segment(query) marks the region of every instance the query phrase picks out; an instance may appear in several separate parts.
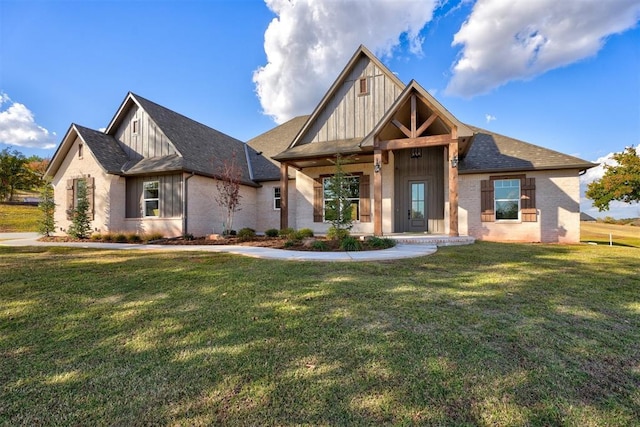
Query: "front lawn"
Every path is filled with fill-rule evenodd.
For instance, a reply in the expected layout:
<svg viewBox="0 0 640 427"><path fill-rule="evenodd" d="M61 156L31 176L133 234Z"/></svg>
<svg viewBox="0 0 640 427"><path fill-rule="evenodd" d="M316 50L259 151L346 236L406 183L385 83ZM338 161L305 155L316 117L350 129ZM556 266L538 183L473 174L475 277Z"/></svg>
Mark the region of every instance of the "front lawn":
<svg viewBox="0 0 640 427"><path fill-rule="evenodd" d="M640 417L640 262L638 248L479 243L469 246L442 248L433 256L385 263L308 263L259 260L226 254L55 248L0 248L0 425L377 425L381 424L496 425L633 425Z"/></svg>
<svg viewBox="0 0 640 427"><path fill-rule="evenodd" d="M0 203L0 232L37 232L38 228L38 222L41 216L41 213L37 206L23 205Z"/></svg>

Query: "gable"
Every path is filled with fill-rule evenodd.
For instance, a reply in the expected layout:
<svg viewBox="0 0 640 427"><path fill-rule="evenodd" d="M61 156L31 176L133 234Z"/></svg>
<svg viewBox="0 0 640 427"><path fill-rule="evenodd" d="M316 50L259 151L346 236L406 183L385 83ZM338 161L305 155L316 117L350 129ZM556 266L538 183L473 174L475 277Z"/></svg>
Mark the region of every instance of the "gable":
<svg viewBox="0 0 640 427"><path fill-rule="evenodd" d="M397 77L363 46L361 45L314 111L290 147L312 143L358 139L364 138L375 126L393 104L405 86ZM366 89L361 91L361 79Z"/></svg>
<svg viewBox="0 0 640 427"><path fill-rule="evenodd" d="M114 128L109 130L109 134L119 141L128 157L132 160L139 160L143 158L158 157L179 154L169 139L144 109L132 100L129 102L124 102L127 104Z"/></svg>

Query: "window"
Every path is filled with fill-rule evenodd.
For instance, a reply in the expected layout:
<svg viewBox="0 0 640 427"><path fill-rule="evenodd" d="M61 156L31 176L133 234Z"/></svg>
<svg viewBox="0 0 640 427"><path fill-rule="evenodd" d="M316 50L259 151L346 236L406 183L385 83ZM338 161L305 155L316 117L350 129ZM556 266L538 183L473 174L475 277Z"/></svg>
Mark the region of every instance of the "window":
<svg viewBox="0 0 640 427"><path fill-rule="evenodd" d="M360 78L359 81L359 90L358 94L360 95L364 95L368 94L368 83L367 78Z"/></svg>
<svg viewBox="0 0 640 427"><path fill-rule="evenodd" d="M132 132L134 135L138 134L139 130L139 121L138 119L134 119L132 123Z"/></svg>
<svg viewBox="0 0 640 427"><path fill-rule="evenodd" d="M494 180L494 187L495 219L498 220L519 220L520 204L520 179L505 179L503 180Z"/></svg>
<svg viewBox="0 0 640 427"><path fill-rule="evenodd" d="M274 187L273 190L273 197L274 205L273 203L274 209L275 210L280 210L281 208L281 191L280 187Z"/></svg>
<svg viewBox="0 0 640 427"><path fill-rule="evenodd" d="M78 147L78 158L81 159L83 158L83 144L79 144Z"/></svg>
<svg viewBox="0 0 640 427"><path fill-rule="evenodd" d="M356 221L360 220L360 176L351 176L349 177L345 177L345 183L343 189L345 192L346 198L350 203L352 208L351 213L352 219ZM324 212L324 221L329 221L333 220L332 216L333 212L330 211L335 205L337 201L330 187L331 178L326 176L323 180Z"/></svg>
<svg viewBox="0 0 640 427"><path fill-rule="evenodd" d="M78 206L78 197L80 193L80 190L85 190L86 197L89 207L88 212L91 220L94 220L94 192L95 182L94 178L90 176L85 176L87 177L72 179L68 179L66 187L67 194L66 201L66 214L68 220L72 220L75 210Z"/></svg>
<svg viewBox="0 0 640 427"><path fill-rule="evenodd" d="M143 199L144 217L159 217L159 181L148 181L143 183Z"/></svg>

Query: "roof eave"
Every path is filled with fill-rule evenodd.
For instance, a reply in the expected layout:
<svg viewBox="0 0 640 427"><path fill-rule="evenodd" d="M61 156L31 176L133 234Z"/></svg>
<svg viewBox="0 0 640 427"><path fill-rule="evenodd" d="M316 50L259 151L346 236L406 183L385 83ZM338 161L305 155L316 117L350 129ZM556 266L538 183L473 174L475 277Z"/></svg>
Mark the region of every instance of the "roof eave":
<svg viewBox="0 0 640 427"><path fill-rule="evenodd" d="M540 171L563 170L568 170L575 169L582 171L599 165L591 163L582 163L580 164L572 164L552 166L532 167L510 168L497 168L477 169L469 170L459 169L458 172L461 175L481 174L492 173L508 173L530 171Z"/></svg>

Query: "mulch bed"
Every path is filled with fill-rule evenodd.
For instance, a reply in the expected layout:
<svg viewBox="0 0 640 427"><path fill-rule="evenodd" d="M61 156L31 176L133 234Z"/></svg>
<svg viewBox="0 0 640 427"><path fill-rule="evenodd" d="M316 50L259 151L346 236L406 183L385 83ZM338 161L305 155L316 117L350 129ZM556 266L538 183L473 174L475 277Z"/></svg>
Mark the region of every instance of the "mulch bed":
<svg viewBox="0 0 640 427"><path fill-rule="evenodd" d="M287 244L288 239L277 237L258 236L248 241L244 241L234 236L217 239L208 239L204 237L199 237L191 239L186 239L181 237L156 241L151 244L168 245L231 245L261 247L277 249L309 251L317 251L317 249L311 248L311 244L314 240L323 242L326 247L326 251L342 251L339 246L339 242L321 237L315 237ZM120 243L141 244L147 242L121 242L86 239L77 239L66 236L51 236L49 237L41 237L38 241L49 242L71 242L94 243ZM365 242L362 242L362 250L378 250L383 248L372 247Z"/></svg>

